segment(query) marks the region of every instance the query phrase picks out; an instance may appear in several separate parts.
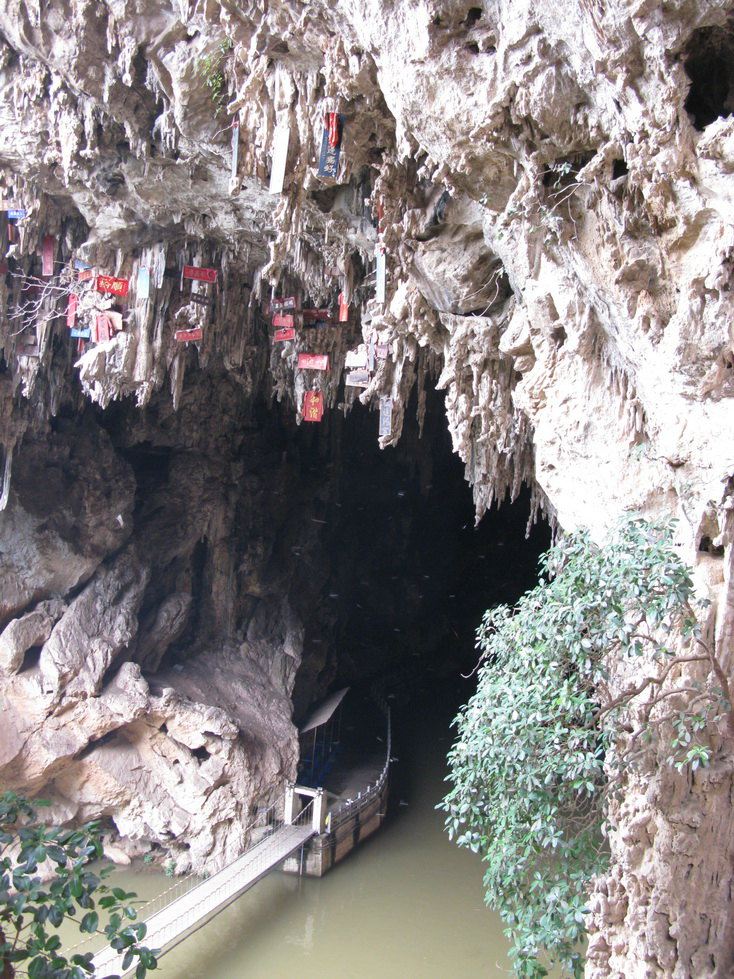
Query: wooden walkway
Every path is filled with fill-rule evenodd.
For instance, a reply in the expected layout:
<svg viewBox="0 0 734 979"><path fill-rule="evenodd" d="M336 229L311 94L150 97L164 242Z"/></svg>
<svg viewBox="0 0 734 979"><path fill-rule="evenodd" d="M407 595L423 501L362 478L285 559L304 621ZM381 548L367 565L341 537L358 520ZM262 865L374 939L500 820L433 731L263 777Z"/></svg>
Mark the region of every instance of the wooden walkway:
<svg viewBox="0 0 734 979"><path fill-rule="evenodd" d="M268 837L251 847L241 856L214 875L198 884L149 918L144 919L147 926L147 934L142 944L151 949L159 949L161 954L169 950L223 909L308 841L317 832L311 824L301 825L283 825ZM134 970L138 960L134 960L130 968L123 973L121 955L108 946L95 955L93 961L96 975L103 977L109 975L123 975Z"/></svg>

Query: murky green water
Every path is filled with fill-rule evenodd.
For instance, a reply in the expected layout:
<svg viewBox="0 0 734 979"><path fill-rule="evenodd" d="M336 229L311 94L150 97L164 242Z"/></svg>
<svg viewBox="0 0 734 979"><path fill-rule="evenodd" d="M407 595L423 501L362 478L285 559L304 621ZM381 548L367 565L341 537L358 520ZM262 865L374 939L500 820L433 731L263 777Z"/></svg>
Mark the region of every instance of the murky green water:
<svg viewBox="0 0 734 979"><path fill-rule="evenodd" d="M165 979L274 979L293 976L327 979L434 979L493 977L511 975L500 920L483 906L481 885L482 867L479 859L453 846L442 831L442 817L433 807L442 796L450 712L416 704L396 715L400 761L396 767L393 792L408 805L398 805L391 821L320 881L275 873L262 882L162 959L156 974ZM161 874L122 871L118 878L142 897L153 896L172 883Z"/></svg>

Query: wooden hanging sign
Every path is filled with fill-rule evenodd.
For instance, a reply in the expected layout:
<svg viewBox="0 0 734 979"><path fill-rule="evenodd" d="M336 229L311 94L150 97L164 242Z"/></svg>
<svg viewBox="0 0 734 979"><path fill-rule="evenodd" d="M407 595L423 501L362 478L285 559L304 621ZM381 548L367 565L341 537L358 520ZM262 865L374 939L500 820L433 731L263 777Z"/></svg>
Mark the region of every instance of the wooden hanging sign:
<svg viewBox="0 0 734 979"><path fill-rule="evenodd" d="M54 263L55 241L54 236L46 235L43 240L42 245L42 276L47 277L52 276L54 271Z"/></svg>
<svg viewBox="0 0 734 979"><path fill-rule="evenodd" d="M328 323L332 322L330 310L328 309L322 309L304 308L302 311L302 315L304 324L315 323L319 322Z"/></svg>
<svg viewBox="0 0 734 979"><path fill-rule="evenodd" d="M123 297L127 296L129 289L129 279L117 278L106 275L98 275L96 279L96 290L103 294L111 294L119 297Z"/></svg>
<svg viewBox="0 0 734 979"><path fill-rule="evenodd" d="M80 339L87 340L91 338L91 330L89 327L81 328L77 328L75 327L70 330L70 337L76 339Z"/></svg>
<svg viewBox="0 0 734 979"><path fill-rule="evenodd" d="M279 194L283 190L288 151L290 133L288 124L277 126L274 135L271 176L269 190L270 194Z"/></svg>
<svg viewBox="0 0 734 979"><path fill-rule="evenodd" d="M275 313L272 318L272 326L278 328L294 328L300 325L300 317L292 313Z"/></svg>
<svg viewBox="0 0 734 979"><path fill-rule="evenodd" d="M392 397L381 397L379 403L379 437L390 436L392 431L392 415L393 401Z"/></svg>
<svg viewBox="0 0 734 979"><path fill-rule="evenodd" d="M367 368L368 364L367 352L364 344L360 344L357 349L347 351L345 361L345 368Z"/></svg>
<svg viewBox="0 0 734 979"><path fill-rule="evenodd" d="M105 312L96 314L94 325L91 330L91 338L96 343L103 343L110 340L112 331L112 325L109 317Z"/></svg>
<svg viewBox="0 0 734 979"><path fill-rule="evenodd" d="M201 327L176 331L174 335L175 340L179 342L192 342L201 341L203 337L203 332Z"/></svg>
<svg viewBox="0 0 734 979"><path fill-rule="evenodd" d="M340 292L338 299L339 305L338 322L345 323L349 321L349 305L343 292Z"/></svg>
<svg viewBox="0 0 734 979"><path fill-rule="evenodd" d="M324 411L324 399L322 391L307 391L304 396L302 413L304 422L321 422Z"/></svg>
<svg viewBox="0 0 734 979"><path fill-rule="evenodd" d="M306 370L329 371L329 356L325 354L299 353L296 367L300 370L308 369Z"/></svg>
<svg viewBox="0 0 734 979"><path fill-rule="evenodd" d="M371 339L367 345L367 369L371 372L373 372L375 368L375 343Z"/></svg>
<svg viewBox="0 0 734 979"><path fill-rule="evenodd" d="M217 282L217 270L213 268L200 267L189 265L184 265L182 274L183 278L211 283Z"/></svg>
<svg viewBox="0 0 734 979"><path fill-rule="evenodd" d="M67 322L67 326L69 329L73 329L76 323L76 319L79 301L79 296L75 293L70 293L68 300L66 318Z"/></svg>
<svg viewBox="0 0 734 979"><path fill-rule="evenodd" d="M150 272L149 268L140 266L138 269L136 284L136 296L138 300L145 300L149 299L150 293Z"/></svg>
<svg viewBox="0 0 734 979"><path fill-rule="evenodd" d="M345 385L348 386L364 388L368 387L370 382L370 376L368 370L356 370L347 374L345 378Z"/></svg>
<svg viewBox="0 0 734 979"><path fill-rule="evenodd" d="M189 301L201 306L208 306L210 303L210 297L206 295L198 293L192 293L187 297Z"/></svg>
<svg viewBox="0 0 734 979"><path fill-rule="evenodd" d="M294 296L289 296L271 300L270 305L271 312L277 312L287 310L295 310L297 307L297 298Z"/></svg>
<svg viewBox="0 0 734 979"><path fill-rule="evenodd" d="M283 327L285 328L276 329L273 338L273 342L282 342L295 340L296 332L293 327Z"/></svg>
<svg viewBox="0 0 734 979"><path fill-rule="evenodd" d="M334 112L326 115L321 147L318 171L319 178L336 179L338 173L341 147L343 117Z"/></svg>
<svg viewBox="0 0 734 979"><path fill-rule="evenodd" d="M88 268L79 269L77 278L79 282L91 281L95 276L94 269L90 267Z"/></svg>

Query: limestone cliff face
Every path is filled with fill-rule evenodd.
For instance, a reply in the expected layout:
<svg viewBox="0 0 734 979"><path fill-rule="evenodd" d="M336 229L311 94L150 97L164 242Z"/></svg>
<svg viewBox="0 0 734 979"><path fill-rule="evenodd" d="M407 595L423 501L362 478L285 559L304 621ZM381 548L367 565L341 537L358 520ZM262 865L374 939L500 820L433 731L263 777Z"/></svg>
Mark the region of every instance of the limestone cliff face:
<svg viewBox="0 0 734 979"><path fill-rule="evenodd" d="M70 815L97 814L100 795L122 834L147 840L188 839L194 861L235 851L246 807L273 776L293 774L295 745L288 704L304 641L295 578L273 570L273 543L290 518L263 503L281 464L262 444L255 447L266 461L256 475L242 468L243 440L259 440L255 406L277 401L297 421L314 375L296 369L298 351L329 353L329 370L317 377L328 413L394 399L384 447L397 443L411 392L422 414L427 382L446 390L447 422L481 515L493 501L529 483L536 502L564 529L588 525L599 539L622 511L677 515L681 547L715 604L711 625L725 656L731 656L734 354L732 279L734 248L734 33L729 0L506 2L412 2L224 4L62 0L43 5L23 1L0 13L0 158L5 202L29 211L17 228L1 227L8 271L0 285L3 320L2 427L5 450L0 658L10 721L2 746L5 777L26 788L50 787ZM630 780L612 832L613 872L596 889L588 970L591 976L727 976L734 948L728 914L734 839L731 757L728 746L704 776ZM116 303L77 283L73 258L132 283L122 332L78 352L62 316L73 280L80 325ZM350 302L350 323L301 332L294 343L270 343L266 307L271 297L297 294L314 307L334 306L338 291ZM319 179L317 167L326 110L342 115L341 159L336 180ZM363 341L378 351L365 390L340 387L347 352ZM50 235L58 291L22 292ZM217 267L219 283L196 294L179 278L183 264ZM166 651L183 637L197 642L200 655L179 674L165 667ZM283 193L267 193L278 131L289 135ZM375 294L375 249L385 248L386 301ZM175 330L202 327L196 350L175 341ZM211 601L196 612L190 597L204 575ZM19 672L29 649L41 649L37 667ZM291 527L293 546L312 547Z"/></svg>

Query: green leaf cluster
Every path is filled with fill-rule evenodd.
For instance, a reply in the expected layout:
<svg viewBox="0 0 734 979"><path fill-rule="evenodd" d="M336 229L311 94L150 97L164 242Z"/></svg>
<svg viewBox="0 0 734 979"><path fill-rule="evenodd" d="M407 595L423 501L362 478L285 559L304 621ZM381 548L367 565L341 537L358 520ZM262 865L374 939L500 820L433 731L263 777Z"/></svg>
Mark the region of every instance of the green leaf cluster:
<svg viewBox="0 0 734 979"><path fill-rule="evenodd" d="M512 609L504 605L486 612L476 642L483 655L476 692L454 721L458 733L449 755L451 789L439 807L446 812L445 828L456 843L481 855L485 864L485 899L505 920L517 975L533 979L546 975L553 963L574 976L582 975L588 883L608 866L604 820L608 765L615 752L620 705L601 719L610 662L646 655L645 664L673 656L659 636L696 633L690 573L673 550L671 528L633 519L621 526L601 549L583 531L560 539L542 559L540 583ZM680 763L706 764L707 748L692 743L687 733L705 726L680 712Z"/></svg>
<svg viewBox="0 0 734 979"><path fill-rule="evenodd" d="M136 921L135 894L103 883L113 868L106 866L96 873L89 866L103 856L99 823L89 823L78 829L49 828L37 821L35 807L43 806L42 802L31 803L14 793L0 794L0 974L4 977L27 976L31 979L80 979L93 974L92 953L65 955L57 930L65 920L74 920L83 934L103 934L115 949L124 953L124 965L127 969L137 958L136 979L142 979L157 966L156 952L140 944L146 933L145 923ZM40 875L41 864L48 873ZM100 911L106 923L100 921Z"/></svg>
<svg viewBox="0 0 734 979"><path fill-rule="evenodd" d="M199 62L198 68L199 74L204 80L209 89L212 100L217 109L221 108L226 98L227 90L224 68L228 57L233 48L233 40L227 36L219 44L215 51L202 57Z"/></svg>

